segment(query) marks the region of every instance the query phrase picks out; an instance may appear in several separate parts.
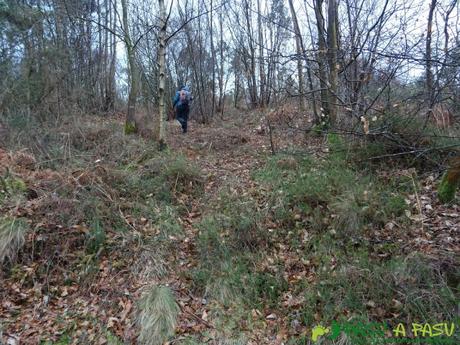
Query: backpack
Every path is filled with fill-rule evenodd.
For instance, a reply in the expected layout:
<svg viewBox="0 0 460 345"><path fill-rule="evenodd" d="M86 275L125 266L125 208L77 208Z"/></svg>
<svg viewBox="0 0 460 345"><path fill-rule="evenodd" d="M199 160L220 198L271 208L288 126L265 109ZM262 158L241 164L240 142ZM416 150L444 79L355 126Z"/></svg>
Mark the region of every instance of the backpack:
<svg viewBox="0 0 460 345"><path fill-rule="evenodd" d="M178 112L184 112L189 110L189 96L186 90L180 90L179 95L179 99L176 105L176 108Z"/></svg>

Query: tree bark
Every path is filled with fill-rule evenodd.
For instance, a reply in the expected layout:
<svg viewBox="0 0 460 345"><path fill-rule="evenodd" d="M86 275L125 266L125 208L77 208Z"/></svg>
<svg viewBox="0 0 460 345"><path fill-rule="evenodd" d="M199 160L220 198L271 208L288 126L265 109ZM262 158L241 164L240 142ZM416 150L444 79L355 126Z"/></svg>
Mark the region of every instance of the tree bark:
<svg viewBox="0 0 460 345"><path fill-rule="evenodd" d="M165 119L166 115L165 100L165 92L166 70L166 46L167 42L166 37L167 24L166 11L165 7L164 0L159 0L160 14L160 24L159 41L158 60L159 70L158 93L159 105L158 128L158 140L160 151L166 147L165 134Z"/></svg>
<svg viewBox="0 0 460 345"><path fill-rule="evenodd" d="M220 9L219 12L219 19L220 41L219 51L220 57L220 64L218 80L219 84L219 92L218 107L218 111L222 111L223 109L224 93L224 47L223 26L223 20L222 9Z"/></svg>
<svg viewBox="0 0 460 345"><path fill-rule="evenodd" d="M329 114L330 116L329 105L328 78L326 64L325 64L327 52L326 41L326 35L324 29L324 19L322 9L323 0L315 0L314 6L318 36L318 61L319 73L321 101L321 123L324 123L324 125L329 125L330 121Z"/></svg>
<svg viewBox="0 0 460 345"><path fill-rule="evenodd" d="M251 105L252 108L256 108L258 103L257 94L256 71L255 53L254 42L252 31L251 18L249 4L247 0L245 2L245 16L247 27L247 32L249 44L249 50L250 66L248 78L248 86L250 95Z"/></svg>
<svg viewBox="0 0 460 345"><path fill-rule="evenodd" d="M434 96L433 78L432 67L432 49L431 45L432 35L433 15L437 4L437 0L431 0L429 10L428 16L427 31L426 44L425 53L426 67L425 65L426 71L426 101L429 109L427 114L428 116L432 114L432 109L435 103Z"/></svg>
<svg viewBox="0 0 460 345"><path fill-rule="evenodd" d="M266 79L265 70L264 63L265 65L264 56L264 42L263 38L262 15L260 5L260 0L257 0L257 8L258 12L257 16L258 30L258 34L259 56L259 83L260 91L259 102L259 106L263 108L266 104L266 89L265 91L266 83Z"/></svg>
<svg viewBox="0 0 460 345"><path fill-rule="evenodd" d="M137 68L135 60L135 52L133 44L130 36L128 22L128 9L126 0L121 0L122 10L122 14L124 37L124 41L127 52L127 55L129 70L128 69L130 84L130 89L128 99L128 107L126 119L125 124L125 134L130 134L134 133L138 130L135 118L136 108L138 89L138 85L139 81Z"/></svg>
<svg viewBox="0 0 460 345"><path fill-rule="evenodd" d="M300 29L294 7L293 0L289 0L289 5L294 28L296 45L297 60L298 80L299 105L299 109L304 112L305 108L304 95L304 91L303 84L304 86L303 74L302 53L303 55L302 43L302 39Z"/></svg>
<svg viewBox="0 0 460 345"><path fill-rule="evenodd" d="M212 63L212 80L211 84L212 90L211 89L212 95L212 101L211 112L210 117L213 118L214 117L216 102L216 67L215 69L216 61L216 53L214 44L213 19L213 1L211 0L210 3L210 15L209 19L210 25L210 39Z"/></svg>
<svg viewBox="0 0 460 345"><path fill-rule="evenodd" d="M329 86L328 90L329 94L329 120L331 125L335 124L337 120L337 108L338 74L337 57L338 43L337 32L338 30L337 25L338 21L337 14L337 4L336 0L328 0L328 28L327 32L328 44L328 53L329 75Z"/></svg>

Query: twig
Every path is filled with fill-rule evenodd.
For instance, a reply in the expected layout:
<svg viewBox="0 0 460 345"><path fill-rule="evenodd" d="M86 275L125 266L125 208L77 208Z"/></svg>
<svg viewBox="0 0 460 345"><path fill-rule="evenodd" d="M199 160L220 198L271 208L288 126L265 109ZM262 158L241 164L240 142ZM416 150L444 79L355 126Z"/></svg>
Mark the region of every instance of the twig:
<svg viewBox="0 0 460 345"><path fill-rule="evenodd" d="M371 157L365 160L372 160L390 157L393 157L405 155L417 153L426 153L432 151L440 150L449 148L460 147L460 144L453 144L451 145L444 146L440 147L437 147L425 149L416 149L409 151L401 152L392 154L388 154L377 156Z"/></svg>
<svg viewBox="0 0 460 345"><path fill-rule="evenodd" d="M176 192L177 182L178 184L179 173L177 173L176 178L176 179L173 190L173 194L177 193Z"/></svg>
<svg viewBox="0 0 460 345"><path fill-rule="evenodd" d="M191 312L186 310L178 303L177 303L182 312L187 314L191 316L208 327L211 328L215 329L215 327L211 324L195 314Z"/></svg>
<svg viewBox="0 0 460 345"><path fill-rule="evenodd" d="M120 206L118 209L119 209L119 212L121 216L129 227L130 227L134 230L137 231L135 227L131 224L129 222L126 218L121 210Z"/></svg>
<svg viewBox="0 0 460 345"><path fill-rule="evenodd" d="M421 202L418 194L417 189L413 175L413 173L411 173L409 177L411 178L414 189L414 190L416 197L417 204L420 216L421 228L422 232L424 226L422 209Z"/></svg>

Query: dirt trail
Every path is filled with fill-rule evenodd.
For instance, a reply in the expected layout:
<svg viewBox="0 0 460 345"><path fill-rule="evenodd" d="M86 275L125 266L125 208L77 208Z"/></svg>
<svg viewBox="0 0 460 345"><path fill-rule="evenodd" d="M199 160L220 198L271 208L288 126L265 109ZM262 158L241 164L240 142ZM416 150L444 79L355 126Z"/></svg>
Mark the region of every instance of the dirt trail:
<svg viewBox="0 0 460 345"><path fill-rule="evenodd" d="M207 315L209 310L202 296L194 296L191 292L191 282L184 281L184 274L197 265L198 261L196 249L197 236L199 232L198 225L206 214L208 210L208 205L217 199L221 191L228 189L233 193L240 195L246 195L249 190L254 187L255 183L251 177L251 172L261 166L263 162L262 155L267 154L266 137L256 136L247 129L243 130L237 127L227 128L217 127L192 123L189 133L185 135L171 129L169 140L169 145L172 150L180 152L199 167L205 177L204 192L199 200L195 200L186 218L182 220L185 233L185 240L177 240L177 250L174 254L177 270L168 277L168 284L172 286L177 295L181 309L179 332L189 335L199 335L206 331L210 334L218 334L212 320L208 320Z"/></svg>

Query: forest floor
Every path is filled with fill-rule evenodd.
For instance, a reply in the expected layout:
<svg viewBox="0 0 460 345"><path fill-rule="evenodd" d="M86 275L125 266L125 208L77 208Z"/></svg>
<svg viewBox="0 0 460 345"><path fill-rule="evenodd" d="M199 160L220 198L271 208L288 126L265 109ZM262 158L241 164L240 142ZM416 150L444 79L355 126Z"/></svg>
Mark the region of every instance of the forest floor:
<svg viewBox="0 0 460 345"><path fill-rule="evenodd" d="M0 150L0 165L4 190L0 197L0 234L4 242L18 247L18 252L1 248L6 263L0 274L0 344L121 344L142 342L152 344L310 344L312 327L319 324L330 326L333 321L355 320L393 325L414 322L458 322L460 231L459 204L441 205L436 198L437 175L399 167L370 170L350 163L333 141L315 137L306 138L299 132L280 132L274 138L277 154L272 156L268 133L256 133L258 122L248 123L244 118L211 125L191 124L189 133L183 136L174 125L169 124L168 150L159 154L152 144L137 137L124 137L119 121L100 119L98 125L82 123L77 131L70 125L57 136L62 143L57 160L41 142L36 151L47 154L39 160L33 150ZM147 300L153 286L167 286L180 308ZM172 334L160 321L145 317L148 312L178 316ZM344 334L329 343L357 344L352 334ZM458 331L449 341L454 345L460 335Z"/></svg>

